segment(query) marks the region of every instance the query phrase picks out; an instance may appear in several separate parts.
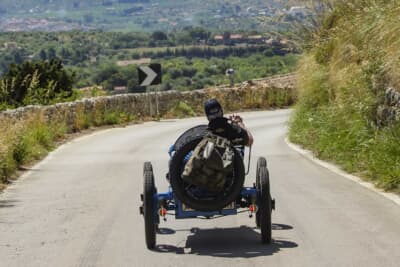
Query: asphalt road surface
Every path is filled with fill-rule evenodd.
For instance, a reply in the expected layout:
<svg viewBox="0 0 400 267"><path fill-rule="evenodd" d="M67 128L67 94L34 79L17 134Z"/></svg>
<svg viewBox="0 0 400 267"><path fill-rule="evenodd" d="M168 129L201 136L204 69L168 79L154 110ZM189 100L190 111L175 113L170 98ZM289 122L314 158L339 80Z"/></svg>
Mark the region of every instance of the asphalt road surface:
<svg viewBox="0 0 400 267"><path fill-rule="evenodd" d="M255 140L251 172L246 182L249 186L254 182L256 158L262 155L266 157L270 169L272 193L277 202L277 209L273 214L273 244L261 245L259 232L255 227L254 218L250 219L247 213L210 220L201 219L177 220L171 217L160 225L163 234L157 235L157 251L148 251L145 246L143 217L138 213L142 188L142 166L144 161L151 161L154 167L158 192L166 190L168 185L165 179L168 159L167 149L183 131L192 126L206 122L203 118L154 122L103 131L77 139L57 150L0 196L0 266L218 266L400 266L400 207L389 200L359 185L315 164L289 148L284 141L290 110L243 113L245 122L254 134Z"/></svg>

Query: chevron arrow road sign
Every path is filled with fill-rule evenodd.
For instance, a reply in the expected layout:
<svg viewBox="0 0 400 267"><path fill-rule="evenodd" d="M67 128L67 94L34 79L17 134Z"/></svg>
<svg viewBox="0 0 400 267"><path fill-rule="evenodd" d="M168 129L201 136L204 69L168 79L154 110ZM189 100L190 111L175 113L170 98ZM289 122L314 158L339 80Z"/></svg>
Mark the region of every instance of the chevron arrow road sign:
<svg viewBox="0 0 400 267"><path fill-rule="evenodd" d="M160 84L162 79L161 66L160 64L151 64L148 66L141 66L138 68L139 76L139 82L140 86L146 86Z"/></svg>

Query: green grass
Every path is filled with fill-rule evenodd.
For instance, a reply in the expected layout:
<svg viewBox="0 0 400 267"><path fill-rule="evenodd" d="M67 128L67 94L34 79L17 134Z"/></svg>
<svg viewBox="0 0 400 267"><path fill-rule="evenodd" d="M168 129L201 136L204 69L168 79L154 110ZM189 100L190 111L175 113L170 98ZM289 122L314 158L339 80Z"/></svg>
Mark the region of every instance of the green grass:
<svg viewBox="0 0 400 267"><path fill-rule="evenodd" d="M390 86L399 87L400 50L394 48L394 44L400 44L400 25L393 22L394 18L400 16L400 10L394 1L372 0L354 0L346 2L339 1L332 13L328 14L317 35L312 49L305 53L299 62L298 73L299 100L290 124L290 140L312 150L318 157L335 162L345 170L372 181L383 189L400 192L400 148L399 144L400 130L400 122L381 127L377 125L377 106L382 103L385 89Z"/></svg>
<svg viewBox="0 0 400 267"><path fill-rule="evenodd" d="M380 187L389 190L400 192L400 148L399 144L400 130L400 123L383 129L374 128L367 124L360 113L344 114L332 107L321 107L320 109L312 111L304 109L304 107L297 106L296 110L291 122L289 139L293 142L298 143L311 150L320 158L334 162L342 167L346 171L357 174L366 179L373 181Z"/></svg>
<svg viewBox="0 0 400 267"><path fill-rule="evenodd" d="M196 116L196 113L191 106L190 106L186 103L182 101L179 101L175 106L168 111L165 117L175 117L180 118L191 117Z"/></svg>
<svg viewBox="0 0 400 267"><path fill-rule="evenodd" d="M66 132L66 127L58 123L51 123L47 124L41 115L33 115L29 118L17 122L5 119L0 122L1 135L0 146L0 183L6 183L16 170L23 165L42 158L55 147L55 141L61 138Z"/></svg>
<svg viewBox="0 0 400 267"><path fill-rule="evenodd" d="M82 109L76 109L75 123L71 128L66 126L64 122L46 122L43 116L39 115L32 115L31 117L17 121L13 121L6 119L0 120L0 190L3 189L19 168L36 160L41 159L56 147L57 143L63 139L68 133L80 131L95 126L123 124L136 120L135 116L127 114L123 112L111 111L102 111L101 116L96 118L95 113L91 114L84 114Z"/></svg>

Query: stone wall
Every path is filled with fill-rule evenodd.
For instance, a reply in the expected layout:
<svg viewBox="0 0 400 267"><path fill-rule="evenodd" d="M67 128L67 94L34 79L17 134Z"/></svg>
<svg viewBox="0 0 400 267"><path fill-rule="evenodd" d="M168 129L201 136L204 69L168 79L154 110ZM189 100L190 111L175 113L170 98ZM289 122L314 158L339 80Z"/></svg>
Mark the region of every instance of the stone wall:
<svg viewBox="0 0 400 267"><path fill-rule="evenodd" d="M390 88L386 90L384 103L378 107L378 123L381 125L387 125L392 123L396 121L400 121L400 92L395 90L394 88Z"/></svg>
<svg viewBox="0 0 400 267"><path fill-rule="evenodd" d="M203 113L203 104L205 100L213 97L218 98L226 111L253 109L264 109L287 106L295 102L294 75L285 75L264 79L250 81L237 85L233 88L223 87L219 87L200 90L182 92L176 91L169 91L160 93L138 94L127 94L84 99L74 102L64 103L48 106L29 106L13 110L5 111L0 113L0 119L17 120L19 121L39 114L44 117L47 122L59 122L64 123L72 132L80 129L79 124L85 123L85 121L90 121L92 125L101 125L106 113L120 113L132 116L136 119L140 119L155 116L157 108L160 116L168 115L180 102L184 102L189 106L199 115Z"/></svg>

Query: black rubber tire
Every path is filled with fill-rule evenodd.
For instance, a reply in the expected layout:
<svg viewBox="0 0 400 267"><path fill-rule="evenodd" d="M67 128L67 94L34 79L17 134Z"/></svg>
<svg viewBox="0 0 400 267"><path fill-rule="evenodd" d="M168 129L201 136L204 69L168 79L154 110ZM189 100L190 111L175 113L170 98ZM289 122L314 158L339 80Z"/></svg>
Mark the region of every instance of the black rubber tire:
<svg viewBox="0 0 400 267"><path fill-rule="evenodd" d="M267 166L267 162L265 158L264 157L260 157L257 162L256 175L256 187L259 191L261 186L260 181L260 175L261 169L266 168ZM260 225L260 214L261 213L257 212L255 217L256 223L256 225L259 229Z"/></svg>
<svg viewBox="0 0 400 267"><path fill-rule="evenodd" d="M143 172L144 170L143 175L146 171L150 171L152 172L153 170L151 162L146 162L144 163Z"/></svg>
<svg viewBox="0 0 400 267"><path fill-rule="evenodd" d="M170 182L174 193L179 200L194 210L203 211L219 211L237 199L240 194L243 187L245 175L243 160L240 152L234 149L235 156L234 159L234 172L235 176L229 191L223 194L219 194L216 198L208 199L196 199L186 192L185 187L185 183L181 177L182 169L182 163L185 156L196 147L197 144L201 141L203 137L197 136L190 140L185 144L182 145L179 150L178 149L171 160L170 171Z"/></svg>
<svg viewBox="0 0 400 267"><path fill-rule="evenodd" d="M156 242L156 236L157 224L154 223L155 219L154 209L157 204L154 200L154 196L157 192L155 185L153 172L152 168L151 163L147 162L144 165L144 183L143 188L144 186L143 199L143 211L145 226L145 235L146 245L148 249L154 249Z"/></svg>
<svg viewBox="0 0 400 267"><path fill-rule="evenodd" d="M257 162L256 175L256 185L259 185L260 183L260 169L266 167L267 167L267 162L265 158L263 157L259 157Z"/></svg>
<svg viewBox="0 0 400 267"><path fill-rule="evenodd" d="M175 147L175 151L177 151L183 146L192 140L199 138L201 138L205 136L207 132L208 125L198 125L187 130L182 134L178 138L175 142L174 147Z"/></svg>
<svg viewBox="0 0 400 267"><path fill-rule="evenodd" d="M260 166L259 173L260 182L259 186L258 195L258 205L259 209L257 212L256 217L259 216L259 221L261 232L261 237L262 243L266 244L270 244L272 240L272 223L271 219L272 209L272 201L270 191L270 187L269 174L268 170L266 166Z"/></svg>

